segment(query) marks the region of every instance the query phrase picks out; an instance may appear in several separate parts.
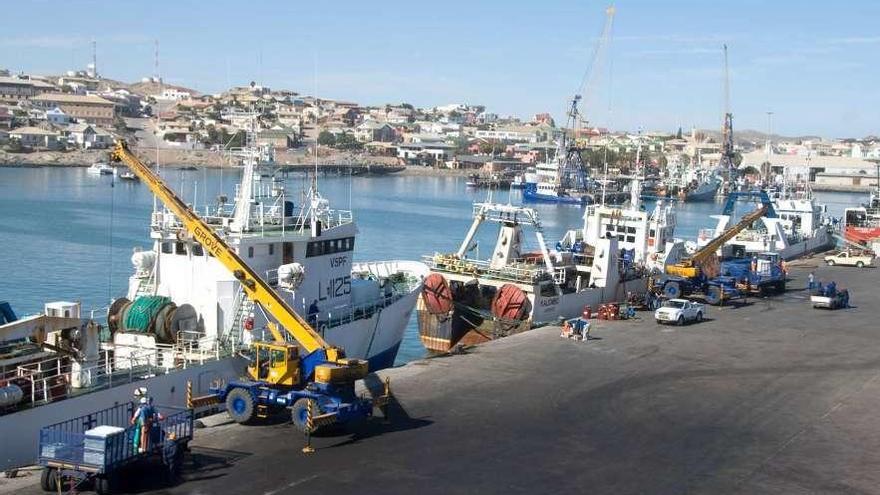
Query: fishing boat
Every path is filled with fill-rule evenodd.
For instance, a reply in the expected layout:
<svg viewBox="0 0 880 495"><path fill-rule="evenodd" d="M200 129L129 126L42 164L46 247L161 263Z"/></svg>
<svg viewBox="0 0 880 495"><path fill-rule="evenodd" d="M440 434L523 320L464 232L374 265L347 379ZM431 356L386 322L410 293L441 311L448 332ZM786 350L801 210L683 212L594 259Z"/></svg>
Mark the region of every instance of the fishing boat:
<svg viewBox="0 0 880 495"><path fill-rule="evenodd" d="M205 207L202 219L223 232L227 243L236 248L240 256L282 295L295 311L308 317L315 328L328 342L345 350L347 356L367 360L372 371L393 365L406 326L414 308L427 267L420 263L393 260L355 263L354 252L358 230L351 211L331 208L330 202L320 194L315 176L308 190L296 195L300 202L296 205L280 177L257 179L274 157L270 146L247 146L232 153L241 160L242 174L233 203ZM134 254L136 272L130 280L128 299L149 295L170 297L174 302L192 305L200 316L204 334L234 347L261 337L267 318L254 307L233 274L229 273L197 244L187 241L177 217L167 212L154 212L151 228L152 249Z"/></svg>
<svg viewBox="0 0 880 495"><path fill-rule="evenodd" d="M714 173L697 172L694 178L686 183L677 190L678 197L681 201L690 202L714 202L719 189L723 181Z"/></svg>
<svg viewBox="0 0 880 495"><path fill-rule="evenodd" d="M772 195L765 191L730 192L721 215L712 215L718 222L713 229L701 229L698 235L697 246L702 247L726 230L733 220L737 203L744 201L756 202L768 208L764 216L726 242L719 250L719 255L723 258L735 258L752 257L761 253L772 252L778 253L782 259L789 260L813 253L832 249L835 244L834 231L831 220L825 215L826 207L817 203L807 187L799 192L782 192Z"/></svg>
<svg viewBox="0 0 880 495"><path fill-rule="evenodd" d="M5 447L0 460L0 471L30 465L38 455L35 441L40 427L131 400L134 387L145 387L157 403L185 406L188 388L195 395L208 394L212 383L237 379L244 373L244 361L238 357L252 340L270 338L265 329L266 318L245 295L237 279L184 230L179 220L171 212L159 208L151 213L149 250L136 249L131 258L134 270L129 280L127 295L96 311L84 311L79 302L48 302L41 314L19 316L0 304L0 432ZM226 242L332 345L342 348L348 357L367 359L371 370L392 366L428 270L424 264L407 260L353 262L357 228L351 211L332 209L313 181L309 190L297 195L299 205L286 193L280 178L257 183L254 175L260 151L246 147L235 154L242 159L242 174L232 205L221 196L216 204L199 209L199 216L225 238Z"/></svg>
<svg viewBox="0 0 880 495"><path fill-rule="evenodd" d="M646 286L646 256L658 252L671 238L674 222L669 216L672 212L661 205L656 216L637 207L624 209L599 206L588 208L583 228L571 231L552 249L546 245L538 212L526 207L487 202L474 204L472 225L456 253L436 253L423 258L430 269L417 308L420 337L424 346L431 351L445 352L460 344L476 344L526 330L535 326L581 315L587 306L597 309L600 304L613 301L625 301L630 293L643 292ZM478 230L485 223L497 224L499 231L492 256L487 260L470 257ZM536 242L533 251L526 248L525 228L530 229Z"/></svg>
<svg viewBox="0 0 880 495"><path fill-rule="evenodd" d="M115 173L115 169L108 164L104 162L96 162L87 168L87 173L94 175L112 175Z"/></svg>
<svg viewBox="0 0 880 495"><path fill-rule="evenodd" d="M589 184L587 168L583 162L579 148L563 133L558 142L556 154L553 158L535 165L535 183L525 182L523 189L523 201L528 202L538 202L579 205L583 206L594 203L594 195L588 191ZM581 96L574 96L569 112L569 121L573 130L579 120L579 114L577 106Z"/></svg>
<svg viewBox="0 0 880 495"><path fill-rule="evenodd" d="M871 191L868 202L858 207L845 208L842 229L845 239L850 242L864 246L876 252L880 251L880 186Z"/></svg>

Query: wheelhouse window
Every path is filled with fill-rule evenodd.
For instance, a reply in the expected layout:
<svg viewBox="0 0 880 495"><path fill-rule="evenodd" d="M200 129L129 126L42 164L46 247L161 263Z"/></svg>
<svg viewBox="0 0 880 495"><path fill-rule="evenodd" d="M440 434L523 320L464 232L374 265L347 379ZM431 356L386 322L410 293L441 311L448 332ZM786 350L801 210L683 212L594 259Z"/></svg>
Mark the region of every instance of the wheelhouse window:
<svg viewBox="0 0 880 495"><path fill-rule="evenodd" d="M328 255L344 252L352 251L354 248L354 238L352 237L340 239L319 241L313 241L308 243L306 256L309 257Z"/></svg>

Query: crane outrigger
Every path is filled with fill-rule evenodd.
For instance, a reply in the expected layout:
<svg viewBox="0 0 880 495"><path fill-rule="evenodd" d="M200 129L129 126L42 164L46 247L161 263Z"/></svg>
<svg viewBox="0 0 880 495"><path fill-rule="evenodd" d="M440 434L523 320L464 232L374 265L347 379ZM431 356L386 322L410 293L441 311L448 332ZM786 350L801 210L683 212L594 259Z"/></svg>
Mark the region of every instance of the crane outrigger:
<svg viewBox="0 0 880 495"><path fill-rule="evenodd" d="M273 338L272 342L252 342L251 347L254 357L247 369L248 378L231 382L213 390L212 395L202 399L202 403L225 402L228 414L237 422L244 423L267 416L280 408L290 408L294 425L306 432L322 425L370 416L373 408L372 400L357 397L354 390L354 382L368 375L368 363L364 360L345 358L343 350L329 344L272 289L261 277L257 275L225 241L222 236L194 213L159 176L130 151L124 140L118 140L111 154L112 161L124 163L181 222L189 236L219 261L240 283L248 297L271 317L267 326ZM309 401L314 413L313 421L308 421Z"/></svg>

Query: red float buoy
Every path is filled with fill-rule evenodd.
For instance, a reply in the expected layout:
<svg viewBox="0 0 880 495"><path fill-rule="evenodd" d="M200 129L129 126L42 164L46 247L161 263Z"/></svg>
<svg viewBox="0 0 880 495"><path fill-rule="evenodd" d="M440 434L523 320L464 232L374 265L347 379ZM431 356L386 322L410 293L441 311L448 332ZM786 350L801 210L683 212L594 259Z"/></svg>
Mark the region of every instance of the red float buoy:
<svg viewBox="0 0 880 495"><path fill-rule="evenodd" d="M505 284L499 289L494 298L492 304L492 314L498 318L506 320L523 320L527 318L531 310L531 304L527 296L524 291L515 285L511 284Z"/></svg>
<svg viewBox="0 0 880 495"><path fill-rule="evenodd" d="M431 273L424 281L422 292L423 301L428 312L435 315L445 314L452 310L453 306L453 300L451 290L448 283L443 275L436 273Z"/></svg>

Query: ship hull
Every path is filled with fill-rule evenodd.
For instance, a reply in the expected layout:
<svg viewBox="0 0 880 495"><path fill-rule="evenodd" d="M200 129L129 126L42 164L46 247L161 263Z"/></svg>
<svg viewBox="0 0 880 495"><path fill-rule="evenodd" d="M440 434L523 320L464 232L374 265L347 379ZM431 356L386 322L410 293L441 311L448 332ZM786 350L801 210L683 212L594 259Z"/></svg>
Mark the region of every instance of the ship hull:
<svg viewBox="0 0 880 495"><path fill-rule="evenodd" d="M417 305L418 322L421 342L431 352L448 352L458 345L474 345L549 324L556 324L560 318L569 319L581 316L586 306L590 306L594 313L601 304L626 300L627 292L642 293L646 290L646 279L638 278L618 283L615 288L601 287L582 290L578 292L548 297L536 296L530 292L529 299L532 309L527 319L520 321L504 321L486 316L486 312L477 312L473 305L479 303L461 294L454 294L454 308L448 312L440 314L429 312L421 296Z"/></svg>
<svg viewBox="0 0 880 495"><path fill-rule="evenodd" d="M4 448L0 457L0 471L33 464L38 457L37 447L40 427L68 420L72 417L83 416L97 410L133 400L133 392L136 387L146 387L151 397L159 404L184 407L186 403L187 382L191 383L194 397L208 394L213 383L234 380L244 375L245 361L238 357L227 357L129 383L126 374L124 384L27 409L0 416L0 436L3 440Z"/></svg>
<svg viewBox="0 0 880 495"><path fill-rule="evenodd" d="M531 188L527 187L523 189L523 200L530 202L536 202L579 205L587 205L593 203L588 195L581 196L563 196L544 194L539 193Z"/></svg>
<svg viewBox="0 0 880 495"><path fill-rule="evenodd" d="M695 191L687 193L685 196L685 202L710 202L714 201L719 188L719 184L715 182L714 186L702 186Z"/></svg>
<svg viewBox="0 0 880 495"><path fill-rule="evenodd" d="M853 242L870 246L871 244L880 240L880 226L872 227L866 227L846 226L844 232L846 240Z"/></svg>

